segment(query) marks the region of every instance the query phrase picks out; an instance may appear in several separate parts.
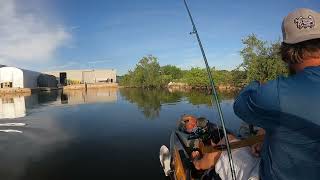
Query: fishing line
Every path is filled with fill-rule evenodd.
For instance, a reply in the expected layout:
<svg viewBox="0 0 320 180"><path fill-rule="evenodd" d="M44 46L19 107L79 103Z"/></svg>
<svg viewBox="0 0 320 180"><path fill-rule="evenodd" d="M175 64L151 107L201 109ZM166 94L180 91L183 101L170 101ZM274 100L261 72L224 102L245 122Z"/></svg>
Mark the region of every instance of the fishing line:
<svg viewBox="0 0 320 180"><path fill-rule="evenodd" d="M211 72L206 56L203 46L192 16L187 3L186 0L183 0L190 19L193 27L193 31L189 34L195 34L197 38L197 39L205 64L209 79L212 90L211 103L212 101L212 107L214 107L213 104L214 100L216 102L217 108L219 114L220 120L222 127L225 139L225 141L227 149L228 156L230 169L231 171L232 179L235 180L236 180L236 177L234 169L233 161L232 157L231 150L227 133L225 126L225 123L221 107L216 89L215 88L213 78Z"/></svg>

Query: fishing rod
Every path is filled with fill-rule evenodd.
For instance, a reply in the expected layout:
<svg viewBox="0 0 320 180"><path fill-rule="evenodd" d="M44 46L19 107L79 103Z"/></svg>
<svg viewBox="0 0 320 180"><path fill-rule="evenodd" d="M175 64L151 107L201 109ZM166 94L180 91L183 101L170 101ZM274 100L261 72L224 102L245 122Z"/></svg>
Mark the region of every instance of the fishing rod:
<svg viewBox="0 0 320 180"><path fill-rule="evenodd" d="M213 102L215 101L217 105L217 108L219 115L223 131L225 139L226 147L228 155L229 163L230 168L232 177L233 180L236 180L236 177L233 162L230 145L226 129L225 124L225 123L221 107L218 97L217 91L216 90L211 72L206 56L202 43L192 16L187 3L186 0L184 0L184 3L190 19L193 27L193 31L189 34L195 34L197 38L198 43L201 50L201 51L208 75L210 83L212 89L212 93L211 100Z"/></svg>

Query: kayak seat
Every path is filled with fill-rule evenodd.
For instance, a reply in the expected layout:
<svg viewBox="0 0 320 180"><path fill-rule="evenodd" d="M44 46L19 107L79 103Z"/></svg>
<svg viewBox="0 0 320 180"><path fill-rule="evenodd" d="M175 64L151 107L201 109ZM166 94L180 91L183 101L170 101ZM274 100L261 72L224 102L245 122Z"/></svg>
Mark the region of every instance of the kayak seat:
<svg viewBox="0 0 320 180"><path fill-rule="evenodd" d="M198 139L189 139L187 138L191 135L190 134L177 130L175 131L178 137L184 145L185 146L188 148L195 149L199 148L199 144L200 140Z"/></svg>

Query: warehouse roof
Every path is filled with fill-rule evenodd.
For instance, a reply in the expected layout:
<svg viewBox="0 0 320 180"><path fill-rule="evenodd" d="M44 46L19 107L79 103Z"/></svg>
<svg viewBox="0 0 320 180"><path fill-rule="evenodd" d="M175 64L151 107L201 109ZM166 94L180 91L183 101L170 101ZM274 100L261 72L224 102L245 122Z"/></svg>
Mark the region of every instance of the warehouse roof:
<svg viewBox="0 0 320 180"><path fill-rule="evenodd" d="M115 69L110 69L112 68L108 69L72 69L58 70L52 70L53 72L57 72L60 71L58 72L63 71L105 71L103 70L111 71L115 71Z"/></svg>

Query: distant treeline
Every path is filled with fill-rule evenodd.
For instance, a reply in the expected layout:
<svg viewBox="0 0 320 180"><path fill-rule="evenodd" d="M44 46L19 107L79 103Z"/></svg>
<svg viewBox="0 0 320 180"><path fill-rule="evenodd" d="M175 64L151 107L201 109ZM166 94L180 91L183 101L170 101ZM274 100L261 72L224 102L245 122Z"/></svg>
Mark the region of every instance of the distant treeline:
<svg viewBox="0 0 320 180"><path fill-rule="evenodd" d="M214 68L210 69L217 87L221 85L226 86L241 87L249 82L256 80L263 82L273 79L280 75L287 75L287 69L285 65L282 61L279 52L281 43L280 41L274 42L268 42L257 38L256 35L252 34L242 40L244 47L240 52L241 57L243 58L243 62L236 68L230 71L224 70L217 70ZM160 66L157 58L151 55L142 58L133 70L129 70L129 72L120 78L119 81L120 85L124 86L133 87L152 88L165 87L170 82L176 82L185 83L193 87L205 87L209 85L209 82L207 72L204 68L195 67L188 70L183 70L173 65Z"/></svg>

